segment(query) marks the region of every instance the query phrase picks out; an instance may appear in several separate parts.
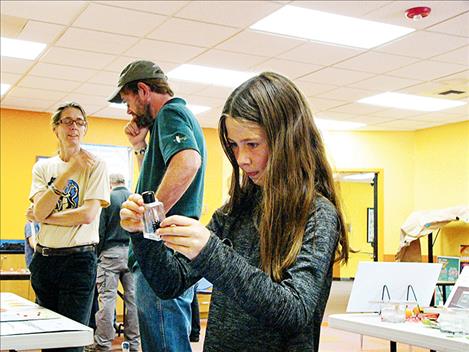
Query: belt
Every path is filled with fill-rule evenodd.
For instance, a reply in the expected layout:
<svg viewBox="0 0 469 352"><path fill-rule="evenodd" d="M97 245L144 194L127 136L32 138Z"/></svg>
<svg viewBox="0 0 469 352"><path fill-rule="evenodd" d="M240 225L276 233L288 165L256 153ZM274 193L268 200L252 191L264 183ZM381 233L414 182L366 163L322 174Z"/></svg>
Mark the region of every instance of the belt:
<svg viewBox="0 0 469 352"><path fill-rule="evenodd" d="M72 247L58 248L53 248L45 247L37 243L36 248L36 252L42 255L43 256L64 256L72 254L94 251L95 251L96 247L94 244L90 245L85 245Z"/></svg>

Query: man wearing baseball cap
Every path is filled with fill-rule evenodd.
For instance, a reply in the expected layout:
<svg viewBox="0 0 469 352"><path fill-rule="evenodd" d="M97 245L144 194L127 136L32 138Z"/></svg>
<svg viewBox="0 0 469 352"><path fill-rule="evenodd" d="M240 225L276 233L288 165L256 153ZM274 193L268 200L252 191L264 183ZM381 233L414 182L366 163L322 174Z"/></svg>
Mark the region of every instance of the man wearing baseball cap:
<svg viewBox="0 0 469 352"><path fill-rule="evenodd" d="M183 99L175 97L161 68L153 62L140 60L128 64L120 74L117 88L108 100L117 103L126 103L127 112L132 118L124 130L132 146L140 167L140 172L136 192L154 191L157 199L163 203L167 216L177 214L199 219L201 215L206 161L206 149L202 129ZM159 298L155 293L172 285L170 276L165 280L152 280L152 273L147 263L158 261L159 257L171 257L176 261L187 261L184 257L165 247L162 241L157 242L147 239L148 245L145 252L135 246L133 254L131 245L129 260L129 268L134 272L136 284L136 295L142 348L144 352L163 351L171 351L180 352L191 351L189 337L191 326L191 310L190 306L194 292L193 288L182 292L174 289L172 297ZM131 236L143 236L138 231ZM136 228L141 231L144 227L139 224ZM130 230L135 232L135 226Z"/></svg>

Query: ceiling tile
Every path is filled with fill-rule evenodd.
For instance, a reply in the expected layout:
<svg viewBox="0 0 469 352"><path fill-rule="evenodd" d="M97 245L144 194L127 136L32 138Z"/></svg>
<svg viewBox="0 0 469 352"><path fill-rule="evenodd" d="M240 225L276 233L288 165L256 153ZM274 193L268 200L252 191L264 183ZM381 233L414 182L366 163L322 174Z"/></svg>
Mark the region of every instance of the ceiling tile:
<svg viewBox="0 0 469 352"><path fill-rule="evenodd" d="M261 72L264 71L272 71L286 76L292 79L306 75L315 71L319 70L324 67L322 66L302 63L279 59L274 58L253 67L252 68L253 71Z"/></svg>
<svg viewBox="0 0 469 352"><path fill-rule="evenodd" d="M134 61L139 60L146 60L149 58L143 57L135 57L119 56L111 63L106 66L106 70L120 73L128 64ZM179 66L179 64L166 61L159 60L154 63L159 65L161 69L165 72L167 72Z"/></svg>
<svg viewBox="0 0 469 352"><path fill-rule="evenodd" d="M119 54L126 50L137 42L138 38L95 31L75 28L69 28L57 42L56 45L75 49L80 49L111 54Z"/></svg>
<svg viewBox="0 0 469 352"><path fill-rule="evenodd" d="M426 30L437 32L449 34L462 36L469 37L469 12L464 13L466 14L462 14L456 17L443 22L429 28ZM467 6L467 2L465 2L466 10L469 9L469 6Z"/></svg>
<svg viewBox="0 0 469 352"><path fill-rule="evenodd" d="M261 63L261 62L266 60L266 58L254 55L250 55L225 51L221 50L213 49L203 53L191 61L192 64L228 69L237 70L249 70L249 68Z"/></svg>
<svg viewBox="0 0 469 352"><path fill-rule="evenodd" d="M315 118L324 119L335 120L344 121L348 121L356 119L357 116L352 114L341 113L328 111L322 111L324 112L317 113L315 114Z"/></svg>
<svg viewBox="0 0 469 352"><path fill-rule="evenodd" d="M103 85L91 83L85 83L81 85L81 86L74 90L74 93L78 93L88 95L92 95L106 98L112 93L115 88L115 86L107 85Z"/></svg>
<svg viewBox="0 0 469 352"><path fill-rule="evenodd" d="M225 102L229 96L233 91L233 88L214 86L209 86L204 89L197 92L198 95L211 97L218 98L219 98Z"/></svg>
<svg viewBox="0 0 469 352"><path fill-rule="evenodd" d="M207 106L213 109L219 106L224 104L225 102L223 99L217 98L198 95L193 94L191 95L184 95L183 98L189 104Z"/></svg>
<svg viewBox="0 0 469 352"><path fill-rule="evenodd" d="M99 71L89 79L89 83L94 83L106 85L110 85L114 87L116 87L118 82L119 74L118 72L100 71ZM108 93L110 94L113 92L111 91Z"/></svg>
<svg viewBox="0 0 469 352"><path fill-rule="evenodd" d="M416 85L399 90L399 92L411 94L431 96L432 95L437 96L441 92L451 89L453 86L437 82L424 82L426 83L416 84ZM444 98L442 95L440 98Z"/></svg>
<svg viewBox="0 0 469 352"><path fill-rule="evenodd" d="M356 103L350 103L352 104L348 104L333 108L329 109L332 111L337 112L341 112L350 114L354 114L358 116L366 115L375 113L384 109L381 107L371 105Z"/></svg>
<svg viewBox="0 0 469 352"><path fill-rule="evenodd" d="M376 94L376 91L372 91L366 90L347 87L342 87L326 92L321 93L314 96L317 97L341 100L355 101L360 99L366 97Z"/></svg>
<svg viewBox="0 0 469 352"><path fill-rule="evenodd" d="M38 89L19 87L15 87L9 91L9 96L23 98L42 99L46 101L53 102L57 100L62 99L66 93L65 92L42 89Z"/></svg>
<svg viewBox="0 0 469 352"><path fill-rule="evenodd" d="M330 65L357 55L365 51L359 49L351 48L332 45L328 45L319 43L308 42L304 44L280 55L279 58L319 65Z"/></svg>
<svg viewBox="0 0 469 352"><path fill-rule="evenodd" d="M1 104L3 108L12 108L22 110L39 111L43 111L48 108L51 104L50 100L28 98L15 97L8 95L3 98Z"/></svg>
<svg viewBox="0 0 469 352"><path fill-rule="evenodd" d="M317 112L326 110L346 104L346 101L342 100L329 99L314 97L309 97L308 100L310 102L311 108L314 112Z"/></svg>
<svg viewBox="0 0 469 352"><path fill-rule="evenodd" d="M465 115L460 114L448 113L443 111L440 111L436 112L428 112L423 114L419 113L418 115L414 116L411 117L412 120L419 121L440 122L447 123L452 122L456 120L461 122L460 118L464 116ZM469 116L466 116L466 119L469 119Z"/></svg>
<svg viewBox="0 0 469 352"><path fill-rule="evenodd" d="M386 44L376 49L376 51L384 52L392 54L402 55L419 58L427 58L432 56L439 55L460 47L469 43L467 38L457 37L438 33L419 31L410 34L401 39L396 40L388 44Z"/></svg>
<svg viewBox="0 0 469 352"><path fill-rule="evenodd" d="M82 82L87 80L97 72L91 69L81 68L70 66L65 66L53 64L39 62L34 66L30 72L30 74L43 77L52 77L58 79L70 80L75 81L80 81Z"/></svg>
<svg viewBox="0 0 469 352"><path fill-rule="evenodd" d="M256 55L263 56L277 56L287 51L304 43L304 40L289 38L282 36L258 32L251 30L247 30L240 33L217 46L217 49L219 49Z"/></svg>
<svg viewBox="0 0 469 352"><path fill-rule="evenodd" d="M433 80L442 77L463 71L465 68L465 66L446 63L436 62L431 61L427 60L428 61L423 61L389 72L390 75L406 78L413 79Z"/></svg>
<svg viewBox="0 0 469 352"><path fill-rule="evenodd" d="M293 6L302 7L330 13L342 15L353 17L360 17L371 11L382 7L392 1L361 1L358 5L356 1L316 1L294 1L288 4Z"/></svg>
<svg viewBox="0 0 469 352"><path fill-rule="evenodd" d="M84 94L73 92L71 92L65 96L64 100L69 101L75 101L80 104L86 105L87 104L89 105L100 106L104 107L109 105L109 102L103 97ZM90 113L88 108L87 113Z"/></svg>
<svg viewBox="0 0 469 352"><path fill-rule="evenodd" d="M373 114L374 115L359 116L354 119L353 118L353 122L357 122L364 123L368 125L372 125L381 123L394 120L397 118L395 117L380 117L376 116Z"/></svg>
<svg viewBox="0 0 469 352"><path fill-rule="evenodd" d="M388 129L397 130L407 130L411 131L431 127L435 125L434 123L423 121L416 121L404 119L396 119L398 120L394 120L381 123L372 126L380 127L384 127Z"/></svg>
<svg viewBox="0 0 469 352"><path fill-rule="evenodd" d="M101 105L96 105L88 103L84 103L82 104L81 104L85 111L88 116L95 116L96 112L102 109L104 107ZM91 122L88 127L92 129L93 125ZM84 142L87 143L86 138L87 138L85 134Z"/></svg>
<svg viewBox="0 0 469 352"><path fill-rule="evenodd" d="M173 90L176 95L184 95L197 93L203 90L209 86L206 84L198 83L194 82L184 81L169 79L169 83L172 90Z"/></svg>
<svg viewBox="0 0 469 352"><path fill-rule="evenodd" d="M117 8L105 5L95 4L91 3L80 15L73 24L73 27L77 27L120 34L138 36L144 36L165 20L165 16L135 11L128 9Z"/></svg>
<svg viewBox="0 0 469 352"><path fill-rule="evenodd" d="M236 33L239 30L229 27L205 23L182 19L172 18L160 26L154 31L146 36L151 39L163 40L172 42L205 47L212 47L225 40Z"/></svg>
<svg viewBox="0 0 469 352"><path fill-rule="evenodd" d="M80 13L87 3L86 1L9 1L3 0L0 2L1 6L1 14L31 19L41 21L62 24L66 25L71 23L76 16Z"/></svg>
<svg viewBox="0 0 469 352"><path fill-rule="evenodd" d="M44 77L40 77L31 75L24 77L18 85L19 87L23 87L39 89L48 89L56 91L69 92L73 90L79 86L80 82L73 81L61 79L56 79Z"/></svg>
<svg viewBox="0 0 469 352"><path fill-rule="evenodd" d="M1 83L4 83L12 85L16 84L19 79L21 78L21 74L16 74L12 73L2 72L0 76L1 80Z"/></svg>
<svg viewBox="0 0 469 352"><path fill-rule="evenodd" d="M464 46L464 47L451 51L442 55L437 56L433 57L432 58L433 61L439 61L462 65L469 66L469 46Z"/></svg>
<svg viewBox="0 0 469 352"><path fill-rule="evenodd" d="M381 74L410 64L419 60L417 59L403 56L393 55L369 51L360 55L336 64L335 67L355 70L374 73Z"/></svg>
<svg viewBox="0 0 469 352"><path fill-rule="evenodd" d="M176 16L182 18L197 20L204 22L224 25L228 25L240 28L250 25L265 17L281 7L282 5L276 3L264 1L191 1L188 5L178 12Z"/></svg>
<svg viewBox="0 0 469 352"><path fill-rule="evenodd" d="M295 80L295 83L305 96L312 96L328 92L338 87L338 86L327 84L321 83L317 83L301 80Z"/></svg>
<svg viewBox="0 0 469 352"><path fill-rule="evenodd" d="M419 115L421 112L413 110L396 109L392 108L388 108L383 110L373 113L372 117L373 116L385 118L392 118L392 119L412 117Z"/></svg>
<svg viewBox="0 0 469 352"><path fill-rule="evenodd" d="M4 72L22 74L24 73L32 67L35 63L34 61L30 60L20 59L2 56L0 60L1 69L2 75Z"/></svg>
<svg viewBox="0 0 469 352"><path fill-rule="evenodd" d="M420 83L420 81L413 79L407 79L383 75L379 75L356 83L350 84L351 87L373 90L377 90L381 92L397 90L403 88Z"/></svg>
<svg viewBox="0 0 469 352"><path fill-rule="evenodd" d="M184 1L180 0L176 1L160 1L162 0L154 1L107 1L97 1L98 3L136 10L137 11L147 12L167 15L171 15L175 14L178 10L187 5L188 1Z"/></svg>
<svg viewBox="0 0 469 352"><path fill-rule="evenodd" d="M143 39L124 53L125 55L145 57L149 60L157 61L156 59L178 63L182 63L202 53L205 49L199 47L184 45L173 43L153 40Z"/></svg>
<svg viewBox="0 0 469 352"><path fill-rule="evenodd" d="M39 22L35 21L28 21L23 29L19 35L17 39L32 41L35 41L48 44L56 40L66 27L61 25L46 23Z"/></svg>
<svg viewBox="0 0 469 352"><path fill-rule="evenodd" d="M418 29L423 29L452 17L464 11L467 11L467 1L418 1L412 0L404 1L401 0L389 2L384 6L378 9L371 11L363 17L365 19ZM432 9L431 14L427 17L421 20L415 21L408 19L405 15L405 11L416 6L426 6Z"/></svg>
<svg viewBox="0 0 469 352"><path fill-rule="evenodd" d="M127 114L125 109L114 108L109 106L104 108L103 108L96 111L93 115L97 117L109 118L113 118L125 120L130 120L130 115Z"/></svg>
<svg viewBox="0 0 469 352"><path fill-rule="evenodd" d="M303 77L302 76L302 80L323 83L338 85L345 85L349 84L369 78L373 76L372 74L356 71L348 70L333 68L325 68Z"/></svg>
<svg viewBox="0 0 469 352"><path fill-rule="evenodd" d="M451 75L449 75L443 78L436 80L439 82L443 84L450 84L452 85L465 84L469 83L469 70L465 70L465 71Z"/></svg>
<svg viewBox="0 0 469 352"><path fill-rule="evenodd" d="M101 69L106 68L109 63L115 59L115 55L109 55L101 53L88 52L72 49L56 47L52 47L41 57L40 61L43 62L57 64L61 64L65 63L69 65L80 67L96 69Z"/></svg>

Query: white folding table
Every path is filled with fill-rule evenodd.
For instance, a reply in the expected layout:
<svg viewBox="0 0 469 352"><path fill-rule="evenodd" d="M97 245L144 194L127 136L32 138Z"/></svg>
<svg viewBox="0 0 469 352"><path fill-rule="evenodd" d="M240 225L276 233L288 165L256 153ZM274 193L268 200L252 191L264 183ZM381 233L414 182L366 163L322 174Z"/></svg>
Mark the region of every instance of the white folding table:
<svg viewBox="0 0 469 352"><path fill-rule="evenodd" d="M2 292L0 295L0 345L2 350L22 350L71 347L85 346L93 343L93 330L86 326L42 307L15 294Z"/></svg>
<svg viewBox="0 0 469 352"><path fill-rule="evenodd" d="M337 314L329 315L328 319L329 327L336 329L402 343L434 350L441 352L458 352L469 351L469 339L463 336L455 337L446 335L442 333L437 329L428 328L419 322L390 323L381 321L380 317L375 313L367 313L365 314Z"/></svg>

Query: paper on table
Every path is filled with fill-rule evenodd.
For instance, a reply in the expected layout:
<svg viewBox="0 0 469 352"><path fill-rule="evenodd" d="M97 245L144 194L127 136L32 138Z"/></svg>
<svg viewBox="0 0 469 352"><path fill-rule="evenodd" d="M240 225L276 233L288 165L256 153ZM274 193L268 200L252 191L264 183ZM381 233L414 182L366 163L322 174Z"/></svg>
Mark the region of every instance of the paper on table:
<svg viewBox="0 0 469 352"><path fill-rule="evenodd" d="M61 317L59 314L44 308L35 307L31 308L26 308L15 310L11 309L7 310L2 310L0 317L0 322L11 322L16 321L35 320L52 319L56 319Z"/></svg>
<svg viewBox="0 0 469 352"><path fill-rule="evenodd" d="M71 331L77 331L86 330L89 328L82 325L70 319L64 318L59 319L39 320L18 321L10 322L0 322L0 326L1 336L30 334L48 332Z"/></svg>

